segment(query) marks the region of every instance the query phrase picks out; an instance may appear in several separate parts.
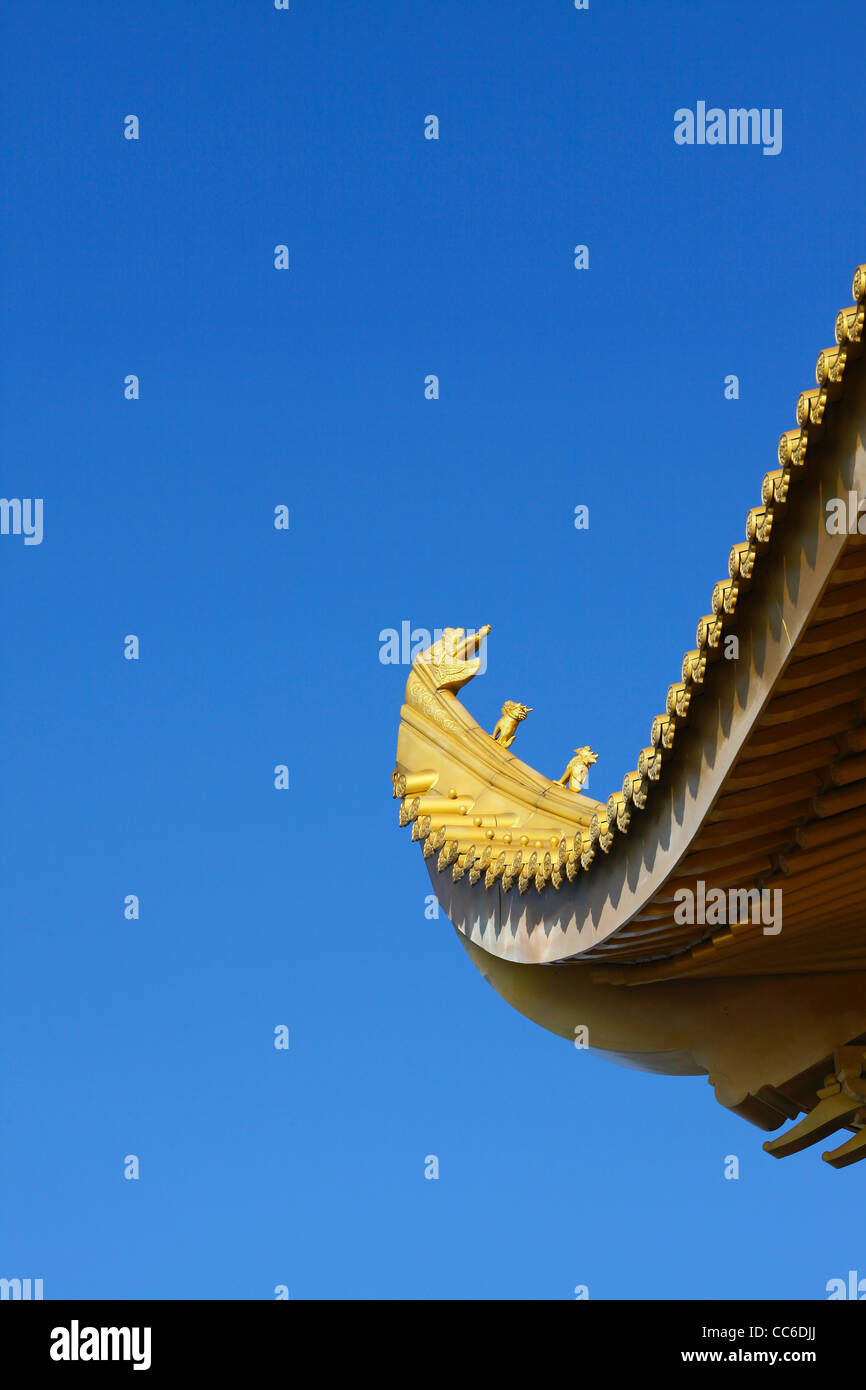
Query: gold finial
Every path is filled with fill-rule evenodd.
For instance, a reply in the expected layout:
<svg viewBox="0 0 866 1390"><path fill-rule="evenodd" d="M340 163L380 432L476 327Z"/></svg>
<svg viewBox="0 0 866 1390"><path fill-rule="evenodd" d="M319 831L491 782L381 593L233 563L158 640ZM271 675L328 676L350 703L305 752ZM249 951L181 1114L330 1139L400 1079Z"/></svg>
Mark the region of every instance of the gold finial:
<svg viewBox="0 0 866 1390"><path fill-rule="evenodd" d="M447 690L454 694L476 675L481 665L481 659L473 656L490 632L490 625L485 625L475 633L467 636L463 628L445 628L441 638L418 655L413 669L426 669L436 690Z"/></svg>
<svg viewBox="0 0 866 1390"><path fill-rule="evenodd" d="M566 786L569 790L580 793L588 777L589 768L597 762L597 756L588 745L575 749L575 755L569 762L563 774L554 784Z"/></svg>
<svg viewBox="0 0 866 1390"><path fill-rule="evenodd" d="M532 708L519 703L508 700L503 705L501 715L494 729L492 736L494 740L498 740L503 748L508 749L513 742L517 730L518 724L524 720Z"/></svg>

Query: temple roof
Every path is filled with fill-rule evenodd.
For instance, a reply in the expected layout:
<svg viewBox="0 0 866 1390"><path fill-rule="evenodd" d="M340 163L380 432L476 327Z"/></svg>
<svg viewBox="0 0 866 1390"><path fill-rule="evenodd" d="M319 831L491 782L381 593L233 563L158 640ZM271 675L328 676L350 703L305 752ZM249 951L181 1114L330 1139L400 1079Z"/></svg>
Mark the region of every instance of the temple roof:
<svg viewBox="0 0 866 1390"><path fill-rule="evenodd" d="M825 521L828 499L866 496L866 359L858 364L866 315L866 264L854 271L853 304L836 314L835 345L818 354L815 388L799 394L795 426L780 435L776 467L763 477L760 504L747 512L745 540L730 549L727 578L717 583L690 650L632 770L604 804L553 784L505 750L471 718L455 695L474 670L449 683L438 678L466 641L460 629L416 662L408 683L393 783L403 823L421 843L441 902L459 929L486 950L516 961L594 960L608 983L632 983L683 976L761 972L771 943L774 970L866 968L858 905L866 874L847 860L866 849L866 651L860 622L866 607L866 537L854 533L831 534ZM699 878L708 887L784 888L785 933L774 939L750 923L726 922L722 929L673 920L676 893ZM817 919L827 924L816 942Z"/></svg>

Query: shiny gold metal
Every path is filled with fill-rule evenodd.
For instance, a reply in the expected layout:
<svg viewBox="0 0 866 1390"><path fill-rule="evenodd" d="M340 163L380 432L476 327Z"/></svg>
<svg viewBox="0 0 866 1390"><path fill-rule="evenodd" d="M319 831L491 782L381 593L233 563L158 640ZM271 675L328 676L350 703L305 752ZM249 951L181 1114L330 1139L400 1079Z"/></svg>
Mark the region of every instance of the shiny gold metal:
<svg viewBox="0 0 866 1390"><path fill-rule="evenodd" d="M507 749L511 747L517 730L518 724L525 719L532 708L509 700L503 704L501 715L494 729L492 737L500 742L501 746Z"/></svg>
<svg viewBox="0 0 866 1390"><path fill-rule="evenodd" d="M580 792L586 782L590 767L598 761L597 756L588 745L574 749L575 755L569 762L563 774L557 780L557 784L567 786L571 792Z"/></svg>

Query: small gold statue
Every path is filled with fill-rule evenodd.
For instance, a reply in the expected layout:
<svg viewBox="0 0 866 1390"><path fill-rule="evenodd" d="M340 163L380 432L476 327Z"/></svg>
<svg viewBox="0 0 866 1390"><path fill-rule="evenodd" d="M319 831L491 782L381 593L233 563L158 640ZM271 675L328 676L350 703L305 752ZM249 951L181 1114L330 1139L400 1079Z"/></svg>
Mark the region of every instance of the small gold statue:
<svg viewBox="0 0 866 1390"><path fill-rule="evenodd" d="M562 785L574 792L581 792L586 781L590 767L597 762L597 756L588 745L575 749L575 755L569 762L563 774L554 784Z"/></svg>
<svg viewBox="0 0 866 1390"><path fill-rule="evenodd" d="M503 704L500 720L499 718L493 732L492 737L500 742L502 747L506 749L510 747L514 740L518 724L524 720L532 708L509 700Z"/></svg>

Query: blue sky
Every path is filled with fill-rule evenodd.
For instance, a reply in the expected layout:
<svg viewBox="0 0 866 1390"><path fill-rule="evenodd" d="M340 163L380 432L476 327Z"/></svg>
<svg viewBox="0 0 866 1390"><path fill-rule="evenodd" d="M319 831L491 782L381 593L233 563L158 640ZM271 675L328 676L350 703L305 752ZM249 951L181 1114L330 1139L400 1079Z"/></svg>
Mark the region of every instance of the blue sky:
<svg viewBox="0 0 866 1390"><path fill-rule="evenodd" d="M6 7L2 51L2 495L44 498L43 544L2 536L4 788L0 1276L43 1277L46 1297L271 1298L280 1283L296 1298L570 1298L579 1283L595 1298L823 1297L827 1279L866 1269L861 1170L833 1171L813 1152L778 1163L761 1152L762 1134L717 1106L704 1079L649 1078L586 1056L512 1012L473 970L446 920L426 921L424 861L397 823L389 783L406 670L378 660L383 628L493 625L486 671L463 696L488 728L509 696L535 707L520 735L520 756L555 777L577 743L599 752L588 790L604 798L633 766L768 470L866 249L858 40L863 14L855 3L664 4L439 0L438 4L291 2L162 3ZM673 112L697 104L783 109L783 148L676 146ZM723 1180L725 1155L740 1156L740 1181ZM274 245L290 247L290 270L274 270ZM140 637L140 661L122 659L128 633ZM274 765L290 767L290 790L274 790ZM290 531L273 530L276 505L290 507ZM140 1157L140 1180L123 1179L125 1155ZM140 376L140 400L123 399L127 374ZM574 245L589 246L589 269L573 269ZM578 503L590 506L589 531L573 529ZM127 114L140 117L140 140L123 139ZM426 1154L440 1158L440 1180L424 1180ZM140 895L140 920L123 918L129 893ZM287 1053L272 1047L278 1024L291 1030ZM429 113L440 117L440 140L423 139ZM727 374L739 375L740 399L724 400ZM423 397L429 373L440 377L440 399Z"/></svg>

